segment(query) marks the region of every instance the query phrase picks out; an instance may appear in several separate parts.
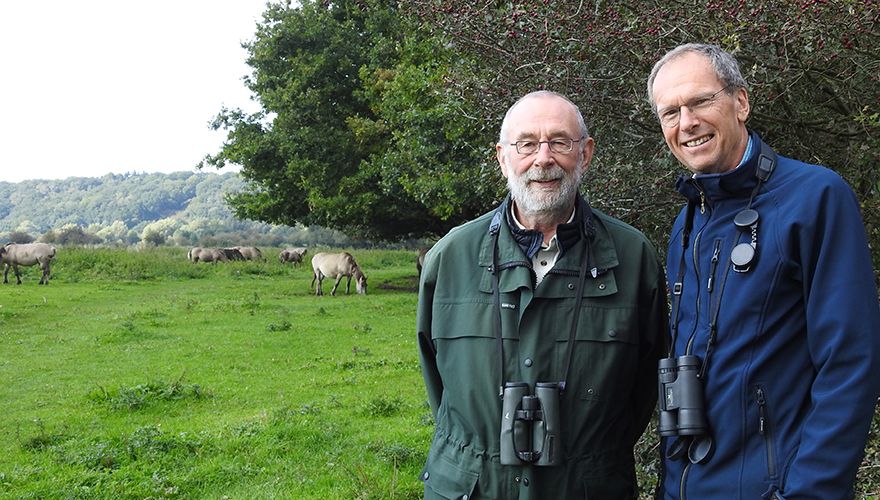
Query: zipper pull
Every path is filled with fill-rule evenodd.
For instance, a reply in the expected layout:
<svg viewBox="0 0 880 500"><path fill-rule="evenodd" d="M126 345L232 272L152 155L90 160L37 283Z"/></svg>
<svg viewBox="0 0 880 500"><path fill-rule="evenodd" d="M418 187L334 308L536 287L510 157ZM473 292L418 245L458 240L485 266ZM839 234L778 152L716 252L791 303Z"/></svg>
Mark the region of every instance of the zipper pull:
<svg viewBox="0 0 880 500"><path fill-rule="evenodd" d="M714 247L713 255L711 259L711 269L707 285L707 289L710 294L713 291L714 279L720 254L720 249L721 241L716 239Z"/></svg>
<svg viewBox="0 0 880 500"><path fill-rule="evenodd" d="M705 197L704 193L700 190L700 212L701 214L705 214Z"/></svg>
<svg viewBox="0 0 880 500"><path fill-rule="evenodd" d="M766 422L765 409L766 401L764 392L762 388L758 387L756 390L756 400L759 407L759 433L763 436L765 433L765 426Z"/></svg>

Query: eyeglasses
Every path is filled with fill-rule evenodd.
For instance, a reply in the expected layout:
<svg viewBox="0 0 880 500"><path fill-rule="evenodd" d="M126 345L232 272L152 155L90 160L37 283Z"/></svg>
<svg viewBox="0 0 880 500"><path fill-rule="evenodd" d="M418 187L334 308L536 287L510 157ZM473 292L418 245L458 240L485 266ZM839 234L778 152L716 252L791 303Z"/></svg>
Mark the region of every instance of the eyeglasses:
<svg viewBox="0 0 880 500"><path fill-rule="evenodd" d="M698 96L686 103L680 106L668 107L658 111L658 116L662 127L667 128L673 128L679 124L681 116L681 108L686 106L691 113L696 114L705 111L713 105L721 93L732 87L732 85L727 85L713 94Z"/></svg>
<svg viewBox="0 0 880 500"><path fill-rule="evenodd" d="M536 153L540 148L541 144L548 144L550 151L555 153L562 154L570 153L573 149L573 144L582 141L585 137L579 139L559 138L546 141L522 140L509 144L516 147L517 154L526 155L530 155Z"/></svg>

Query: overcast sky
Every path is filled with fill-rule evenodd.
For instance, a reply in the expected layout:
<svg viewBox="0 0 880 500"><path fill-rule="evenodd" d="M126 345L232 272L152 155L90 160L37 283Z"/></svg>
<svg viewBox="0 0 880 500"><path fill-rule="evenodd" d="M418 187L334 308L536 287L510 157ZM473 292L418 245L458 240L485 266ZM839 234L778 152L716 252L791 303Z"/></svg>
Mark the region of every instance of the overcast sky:
<svg viewBox="0 0 880 500"><path fill-rule="evenodd" d="M266 4L266 0L152 0L147 2L124 0L49 0L27 1L0 0L0 181L101 176L108 173L194 171L194 166L207 154L217 153L226 134L209 130L208 124L223 106L254 112L257 108L240 79L249 72L241 42L251 40Z"/></svg>

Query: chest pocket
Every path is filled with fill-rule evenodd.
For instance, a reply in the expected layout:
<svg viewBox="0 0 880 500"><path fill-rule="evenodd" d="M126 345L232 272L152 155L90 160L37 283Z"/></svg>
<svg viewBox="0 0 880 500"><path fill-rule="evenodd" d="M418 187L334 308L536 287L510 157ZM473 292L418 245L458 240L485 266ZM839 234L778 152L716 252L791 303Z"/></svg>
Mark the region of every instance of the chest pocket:
<svg viewBox="0 0 880 500"><path fill-rule="evenodd" d="M497 376L490 376L488 370L497 370L494 360L497 347L493 326L497 314L492 298L489 296L484 299L480 297L469 298L465 301L434 303L432 315L432 339L436 348L436 358L438 369L443 375L445 384L450 385L474 386L474 381L490 384L498 384Z"/></svg>
<svg viewBox="0 0 880 500"><path fill-rule="evenodd" d="M625 307L613 308L603 308L585 303L582 307L578 330L576 336L568 380L569 387L574 388L579 399L597 401L609 401L628 396L633 382L633 375L637 372L639 335L637 322L638 312L636 308ZM564 369L568 348L568 338L569 332L566 327L565 331L557 331L555 353L557 365L560 370Z"/></svg>

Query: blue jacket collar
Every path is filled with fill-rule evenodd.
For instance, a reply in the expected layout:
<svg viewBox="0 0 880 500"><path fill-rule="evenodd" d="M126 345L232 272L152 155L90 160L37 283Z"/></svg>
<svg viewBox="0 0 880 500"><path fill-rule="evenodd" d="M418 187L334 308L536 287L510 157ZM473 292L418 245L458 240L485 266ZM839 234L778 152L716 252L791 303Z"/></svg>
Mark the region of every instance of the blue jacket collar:
<svg viewBox="0 0 880 500"><path fill-rule="evenodd" d="M736 169L720 174L710 174L694 177L689 174L680 176L676 182L676 189L691 202L699 202L702 194L707 201L711 202L724 199L748 197L758 181L756 175L759 154L766 146L756 132L749 131L751 141L754 145L748 153L748 158Z"/></svg>

